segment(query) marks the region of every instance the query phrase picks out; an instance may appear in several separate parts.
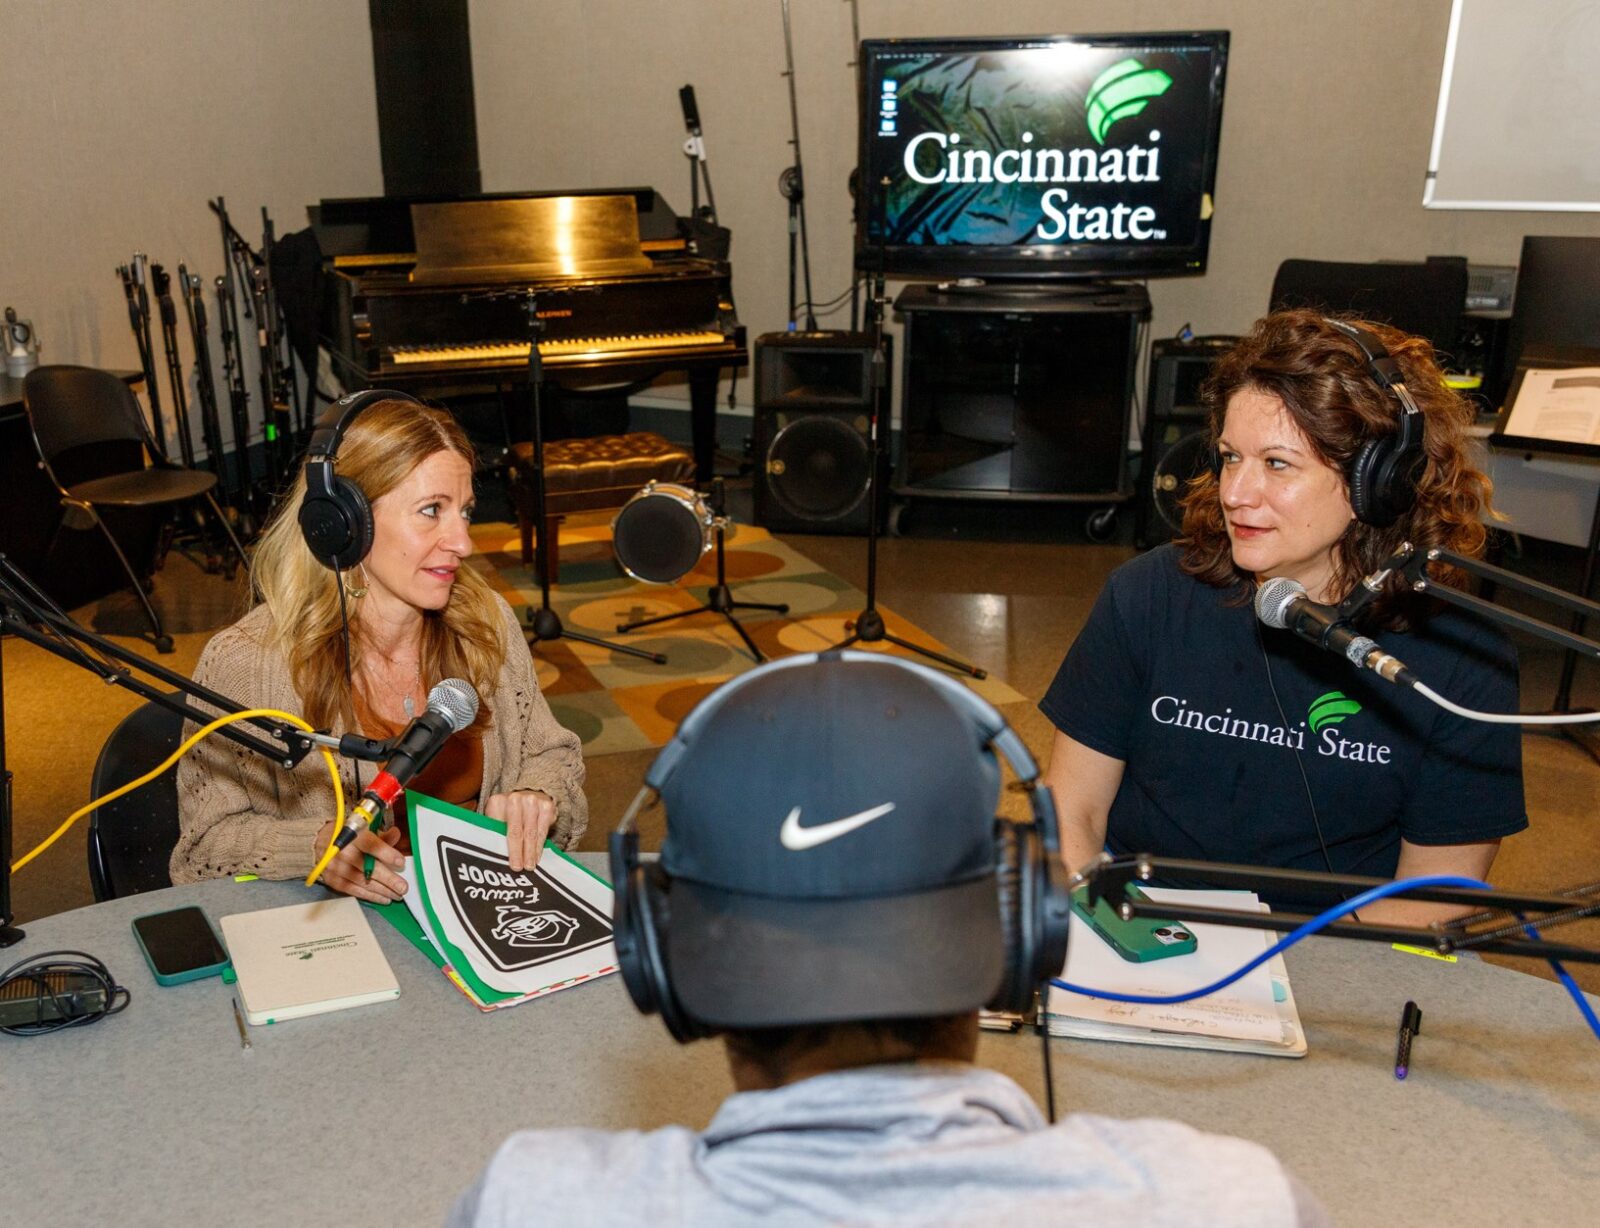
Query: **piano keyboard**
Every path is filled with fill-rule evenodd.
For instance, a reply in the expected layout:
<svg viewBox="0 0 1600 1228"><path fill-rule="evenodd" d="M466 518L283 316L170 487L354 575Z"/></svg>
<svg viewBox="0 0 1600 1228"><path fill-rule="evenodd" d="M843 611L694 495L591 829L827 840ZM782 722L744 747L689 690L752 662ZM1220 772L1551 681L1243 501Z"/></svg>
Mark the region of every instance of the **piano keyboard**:
<svg viewBox="0 0 1600 1228"><path fill-rule="evenodd" d="M723 344L728 340L723 333L715 331L687 331L541 341L539 348L542 359L557 361L627 353L671 350ZM522 342L488 342L460 345L396 346L389 351L389 360L396 365L410 365L452 363L489 363L527 359L530 343Z"/></svg>

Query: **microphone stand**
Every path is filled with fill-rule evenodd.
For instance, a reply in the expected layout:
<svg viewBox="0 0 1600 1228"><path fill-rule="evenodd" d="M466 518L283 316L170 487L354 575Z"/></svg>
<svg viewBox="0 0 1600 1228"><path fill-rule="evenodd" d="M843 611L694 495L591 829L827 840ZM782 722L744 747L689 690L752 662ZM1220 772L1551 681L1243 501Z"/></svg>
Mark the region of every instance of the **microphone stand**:
<svg viewBox="0 0 1600 1228"><path fill-rule="evenodd" d="M253 537L256 526L257 495L250 464L249 394L245 379L238 305L235 289L233 229L229 220L224 199L220 197L207 203L219 219L224 257L224 272L215 279L214 286L218 304L219 340L222 349L224 380L227 386L235 452L236 496L235 506L240 518L241 529L246 537Z"/></svg>
<svg viewBox="0 0 1600 1228"><path fill-rule="evenodd" d="M1433 886L1409 888L1390 897L1445 904L1485 906L1479 912L1424 927L1336 920L1316 932L1322 936L1419 946L1445 955L1466 950L1600 964L1600 949L1527 937L1526 926L1531 923L1543 932L1600 914L1599 884L1563 893L1550 894ZM1124 917L1141 916L1287 933L1298 928L1316 915L1277 911L1269 913L1152 900L1127 893L1128 886L1159 876L1177 877L1219 887L1256 890L1284 887L1327 891L1330 903L1392 881L1380 878L1160 857L1138 854L1113 858L1105 855L1075 876L1074 883L1086 883L1091 908L1102 896Z"/></svg>
<svg viewBox="0 0 1600 1228"><path fill-rule="evenodd" d="M171 276L160 263L151 264L151 277L159 311L164 357L173 403L173 413L180 454L184 468L191 469L195 468L195 453L184 383L184 377L178 345L176 308L171 292Z"/></svg>
<svg viewBox="0 0 1600 1228"><path fill-rule="evenodd" d="M885 287L886 275L885 242L880 234L877 267L874 273L872 293L867 305L871 309L873 346L871 365L872 392L869 425L868 516L868 547L866 604L853 621L853 632L829 651L847 649L859 643L874 644L885 641L979 680L987 678L987 672L965 662L911 642L888 632L883 618L876 606L880 476L888 376L884 342L884 321L888 305ZM880 200L888 185L886 180L880 187Z"/></svg>
<svg viewBox="0 0 1600 1228"><path fill-rule="evenodd" d="M232 503L233 499L224 462L220 419L208 335L208 321L203 299L201 278L189 274L185 265L179 264L179 280L195 359L197 398L199 402L202 436L207 452L207 464L216 477L221 501Z"/></svg>
<svg viewBox="0 0 1600 1228"><path fill-rule="evenodd" d="M716 225L717 213L699 114L693 84L687 84L679 90L680 103L688 136L683 145L683 151L689 162L691 186L691 217ZM699 189L703 177L707 202L703 214L700 204Z"/></svg>
<svg viewBox="0 0 1600 1228"><path fill-rule="evenodd" d="M550 605L551 578L550 573L551 544L548 540L547 500L542 416L543 368L539 342L544 330L544 322L539 318L537 292L513 292L523 298L529 339L528 373L536 524L541 539L537 567L541 596L540 607L530 610L527 626L536 643L566 638L619 652L659 664L668 663L664 655L565 629L559 616Z"/></svg>
<svg viewBox="0 0 1600 1228"><path fill-rule="evenodd" d="M814 310L804 196L804 176L802 160L795 79L794 51L790 15L790 0L781 0L786 62L786 70L782 75L787 78L791 120L791 137L789 141L794 151L794 163L781 174L779 182L780 193L788 202L788 275L789 297L788 315L790 332L796 329L797 288L796 283L797 241L799 259L803 272L805 295L805 327L808 332L817 330L817 321Z"/></svg>
<svg viewBox="0 0 1600 1228"><path fill-rule="evenodd" d="M153 437L147 431L147 441L152 445L154 455L167 460L165 430L160 409L160 399L155 370L150 329L149 301L145 280L145 254L135 252L129 265L118 267L128 305L131 326L138 351L150 413Z"/></svg>
<svg viewBox="0 0 1600 1228"><path fill-rule="evenodd" d="M197 723L206 725L220 713L241 713L246 707L79 625L6 556L0 552L0 633L11 634L101 678ZM289 770L318 746L335 747L347 757L382 759L384 745L356 737L336 738L326 734L309 734L274 718L248 718L259 734L235 724L224 726L215 732ZM14 815L10 771L6 768L3 662L0 662L0 819L0 949L23 937L23 931L12 926L10 875ZM181 694L173 695L129 671L144 673Z"/></svg>

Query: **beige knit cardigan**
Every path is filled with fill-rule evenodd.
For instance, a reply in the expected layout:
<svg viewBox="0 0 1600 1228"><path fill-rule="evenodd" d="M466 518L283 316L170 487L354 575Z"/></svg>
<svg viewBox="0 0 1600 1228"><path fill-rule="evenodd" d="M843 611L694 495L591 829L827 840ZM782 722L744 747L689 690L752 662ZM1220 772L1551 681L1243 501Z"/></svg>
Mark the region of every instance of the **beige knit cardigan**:
<svg viewBox="0 0 1600 1228"><path fill-rule="evenodd" d="M214 733L191 751L177 766L181 832L169 864L174 884L247 873L274 879L305 877L314 865L316 832L336 814L332 784L323 756L315 751L292 770L285 769ZM557 722L537 684L529 650L512 609L498 595L504 660L493 695L482 698L492 717L483 734L483 778L478 794L480 808L495 793L540 789L555 799L558 814L549 838L563 848L573 848L587 826L587 803L583 791L585 772L579 738ZM210 639L195 669L194 680L240 703L301 714L302 706L292 684L288 661L269 645L272 620L263 604ZM337 757L348 807L357 797L353 764ZM363 765L362 780L370 782L376 769ZM185 736L198 727L186 723Z"/></svg>

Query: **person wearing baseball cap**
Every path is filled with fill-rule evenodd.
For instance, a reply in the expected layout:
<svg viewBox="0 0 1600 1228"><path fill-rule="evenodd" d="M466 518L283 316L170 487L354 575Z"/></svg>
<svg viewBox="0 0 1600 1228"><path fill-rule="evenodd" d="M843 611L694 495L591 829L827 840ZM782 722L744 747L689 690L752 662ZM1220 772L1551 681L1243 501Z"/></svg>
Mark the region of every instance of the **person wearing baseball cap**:
<svg viewBox="0 0 1600 1228"><path fill-rule="evenodd" d="M618 961L629 996L682 1041L721 1035L736 1089L702 1134L676 1126L648 1133L570 1129L521 1132L509 1139L453 1210L450 1225L501 1228L524 1224L955 1224L1018 1221L1083 1224L1314 1226L1329 1222L1307 1191L1262 1146L1166 1121L1071 1116L1052 1125L1013 1080L974 1065L980 1007L1022 1008L1064 961L1068 903L1050 799L1024 746L995 710L952 679L922 666L874 653L834 652L781 659L738 677L704 699L657 757L611 844ZM652 795L666 807L666 833L658 862L640 862L632 817ZM1032 824L996 819L1003 756L1031 795Z"/></svg>

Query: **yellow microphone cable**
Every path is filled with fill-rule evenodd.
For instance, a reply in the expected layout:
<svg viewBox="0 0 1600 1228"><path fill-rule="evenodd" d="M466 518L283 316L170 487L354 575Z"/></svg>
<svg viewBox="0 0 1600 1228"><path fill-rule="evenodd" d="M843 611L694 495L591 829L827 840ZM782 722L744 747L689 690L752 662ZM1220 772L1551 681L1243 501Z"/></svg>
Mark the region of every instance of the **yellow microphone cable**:
<svg viewBox="0 0 1600 1228"><path fill-rule="evenodd" d="M46 839L11 865L11 872L15 873L50 847L73 826L77 820L97 807L137 789L169 769L199 741L221 727L243 719L265 717L284 721L307 733L315 732L311 725L298 716L275 709L258 708L225 715L207 724L186 740L161 764L144 775L89 803L75 811ZM344 824L345 805L342 785L333 756L327 748L319 748L332 778L336 802L335 836ZM330 849L307 880L308 884L314 882L331 858L333 847L330 842Z"/></svg>

